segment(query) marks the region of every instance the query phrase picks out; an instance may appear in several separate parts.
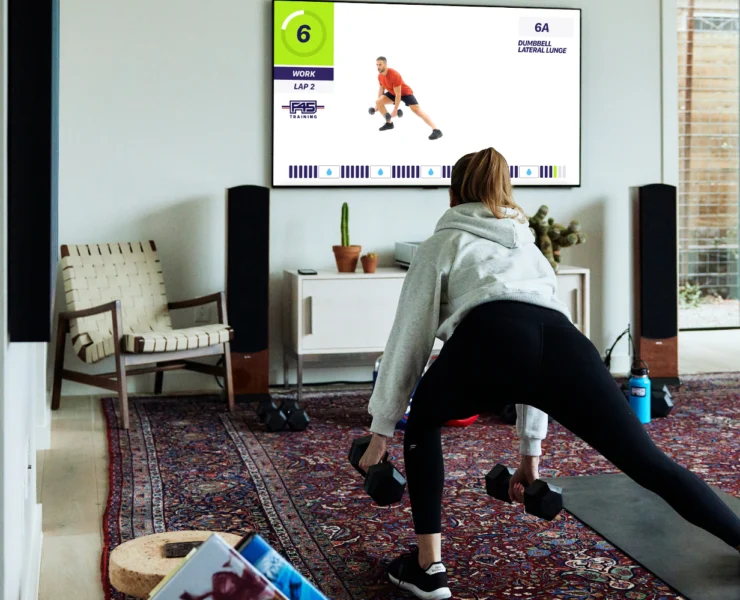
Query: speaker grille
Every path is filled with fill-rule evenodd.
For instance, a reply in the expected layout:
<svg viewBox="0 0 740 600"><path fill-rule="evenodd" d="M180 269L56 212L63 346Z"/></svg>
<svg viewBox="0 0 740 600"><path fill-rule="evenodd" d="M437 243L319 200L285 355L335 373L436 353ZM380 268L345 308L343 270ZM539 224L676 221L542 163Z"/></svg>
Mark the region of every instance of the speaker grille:
<svg viewBox="0 0 740 600"><path fill-rule="evenodd" d="M10 342L48 342L50 337L58 251L57 242L58 131L58 71L59 9L58 0L38 3L25 0L10 0L7 11L7 191L8 219L7 230L8 326Z"/></svg>
<svg viewBox="0 0 740 600"><path fill-rule="evenodd" d="M664 184L654 184L640 188L639 201L640 272L641 336L651 339L666 339L678 336L678 297L676 187Z"/></svg>
<svg viewBox="0 0 740 600"><path fill-rule="evenodd" d="M231 344L232 352L251 353L268 349L269 269L269 188L257 186L238 186L227 190L227 263L226 286L228 319L234 330L234 340Z"/></svg>

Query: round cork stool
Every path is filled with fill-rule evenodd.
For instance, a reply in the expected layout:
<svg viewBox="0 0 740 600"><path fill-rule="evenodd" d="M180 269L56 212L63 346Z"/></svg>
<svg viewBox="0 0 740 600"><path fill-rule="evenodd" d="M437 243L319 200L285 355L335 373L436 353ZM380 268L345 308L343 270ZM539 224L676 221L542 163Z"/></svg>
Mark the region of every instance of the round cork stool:
<svg viewBox="0 0 740 600"><path fill-rule="evenodd" d="M111 585L120 592L136 598L147 598L151 590L174 568L180 564L183 558L165 558L163 545L174 542L204 541L214 532L206 531L178 531L144 536L125 542L114 549L109 558L109 577ZM238 535L216 532L230 545L235 546L242 537Z"/></svg>

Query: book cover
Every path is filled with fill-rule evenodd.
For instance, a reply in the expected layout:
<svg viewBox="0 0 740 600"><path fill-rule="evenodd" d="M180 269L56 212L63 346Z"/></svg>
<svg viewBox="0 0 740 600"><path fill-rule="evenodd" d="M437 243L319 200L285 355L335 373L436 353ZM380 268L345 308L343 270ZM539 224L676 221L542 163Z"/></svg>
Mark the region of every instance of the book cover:
<svg viewBox="0 0 740 600"><path fill-rule="evenodd" d="M213 533L200 547L192 551L176 571L157 586L150 595L150 600L287 600L286 596L279 592L273 584L218 535Z"/></svg>
<svg viewBox="0 0 740 600"><path fill-rule="evenodd" d="M151 590L147 596L148 599L152 599L161 588L180 571L189 558L195 553L197 549L193 548L178 564L176 568L174 568Z"/></svg>
<svg viewBox="0 0 740 600"><path fill-rule="evenodd" d="M265 541L261 536L253 532L246 535L242 541L237 545L237 551L262 574L281 592L290 600L329 600L284 558Z"/></svg>

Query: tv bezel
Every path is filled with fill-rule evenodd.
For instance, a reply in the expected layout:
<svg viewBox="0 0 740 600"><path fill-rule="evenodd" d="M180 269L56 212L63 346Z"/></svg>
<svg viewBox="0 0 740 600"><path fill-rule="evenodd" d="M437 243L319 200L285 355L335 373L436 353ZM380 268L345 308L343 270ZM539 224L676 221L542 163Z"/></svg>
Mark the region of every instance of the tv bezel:
<svg viewBox="0 0 740 600"><path fill-rule="evenodd" d="M540 10L556 10L577 11L579 15L579 113L578 133L579 149L578 155L579 171L578 184L559 183L548 185L524 184L511 184L516 188L557 189L582 187L582 178L583 88L583 17L583 9L570 7L512 6L481 4L460 4L424 2L377 2L350 0L272 0L271 7L271 50L272 60L270 72L271 76L270 81L270 113L271 135L270 169L271 177L270 188L275 189L410 189L414 190L449 188L449 184L438 184L422 183L411 185L385 184L362 184L348 185L343 183L332 185L325 184L311 185L289 184L275 184L275 110L274 105L275 89L274 78L275 56L275 2L282 1L301 3L310 2L331 2L335 4L359 4L385 6L440 6L466 8L497 8L517 10L525 9Z"/></svg>

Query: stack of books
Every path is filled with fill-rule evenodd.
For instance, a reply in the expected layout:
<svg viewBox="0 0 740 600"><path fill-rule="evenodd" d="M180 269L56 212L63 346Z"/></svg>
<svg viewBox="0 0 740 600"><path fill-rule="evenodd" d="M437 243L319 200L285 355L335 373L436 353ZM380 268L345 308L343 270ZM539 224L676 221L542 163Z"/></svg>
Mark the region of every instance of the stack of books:
<svg viewBox="0 0 740 600"><path fill-rule="evenodd" d="M152 590L149 596L150 600L329 600L259 535L253 532L248 534L233 548L218 535L214 533L204 542L189 553L179 565Z"/></svg>

